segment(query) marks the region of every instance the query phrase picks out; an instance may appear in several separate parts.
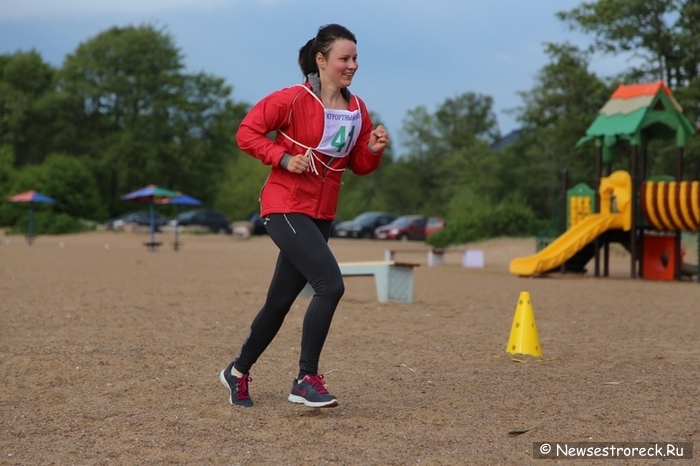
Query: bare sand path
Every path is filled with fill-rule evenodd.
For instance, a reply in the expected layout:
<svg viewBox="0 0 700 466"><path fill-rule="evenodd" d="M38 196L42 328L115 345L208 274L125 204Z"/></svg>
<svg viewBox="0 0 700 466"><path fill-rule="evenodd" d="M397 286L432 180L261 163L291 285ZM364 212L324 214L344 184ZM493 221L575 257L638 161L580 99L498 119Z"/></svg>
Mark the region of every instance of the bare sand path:
<svg viewBox="0 0 700 466"><path fill-rule="evenodd" d="M469 246L485 251L485 269L462 268L458 254L448 254L445 266L427 267L427 253L400 253L396 258L417 262L413 304L378 303L372 278L349 277L322 358L322 372L342 404L336 409L312 410L285 401L297 366L301 323L307 300L299 298L276 339L252 371L251 393L256 407L247 409L229 405L217 373L233 358L264 298L277 252L267 236L241 240L215 235L184 235L181 251L170 249L171 236L159 235L165 246L151 254L141 245L148 237L129 233L96 232L85 234L38 238L31 248L19 237L1 237L0 249L0 464L430 464L539 464L533 457L533 442L548 441L697 441L700 430L699 382L700 354L699 283L629 280L629 257L615 249L609 278L571 275L521 279L507 274L510 259L534 252L534 239L498 239ZM530 292L544 355L540 358L522 358L520 363L504 352L520 291ZM384 249L399 243L332 239L330 243L339 261L382 260ZM401 244L401 248L426 249L425 244ZM530 429L521 435L509 435L510 430Z"/></svg>

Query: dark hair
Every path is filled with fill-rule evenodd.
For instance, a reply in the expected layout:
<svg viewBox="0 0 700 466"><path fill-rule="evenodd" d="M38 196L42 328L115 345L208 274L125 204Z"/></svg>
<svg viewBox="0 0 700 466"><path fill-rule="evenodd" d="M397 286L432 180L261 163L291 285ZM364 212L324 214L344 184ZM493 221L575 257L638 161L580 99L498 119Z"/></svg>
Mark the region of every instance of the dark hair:
<svg viewBox="0 0 700 466"><path fill-rule="evenodd" d="M300 48L299 53L298 63L305 79L310 74L319 72L318 66L316 62L316 55L319 51L326 59L335 40L340 39L346 39L351 41L356 44L357 42L355 35L349 30L343 26L338 24L328 24L319 28L317 35Z"/></svg>

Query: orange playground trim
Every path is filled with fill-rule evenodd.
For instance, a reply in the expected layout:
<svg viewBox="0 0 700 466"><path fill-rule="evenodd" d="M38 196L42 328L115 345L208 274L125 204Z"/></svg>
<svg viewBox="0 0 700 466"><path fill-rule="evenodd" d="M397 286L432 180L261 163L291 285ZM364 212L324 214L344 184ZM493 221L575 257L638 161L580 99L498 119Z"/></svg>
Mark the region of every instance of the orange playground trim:
<svg viewBox="0 0 700 466"><path fill-rule="evenodd" d="M665 85L663 81L659 81L652 83L634 84L630 85L620 84L611 97L613 99L626 99L649 95L656 95L659 90L662 89L666 95L671 95L670 89Z"/></svg>

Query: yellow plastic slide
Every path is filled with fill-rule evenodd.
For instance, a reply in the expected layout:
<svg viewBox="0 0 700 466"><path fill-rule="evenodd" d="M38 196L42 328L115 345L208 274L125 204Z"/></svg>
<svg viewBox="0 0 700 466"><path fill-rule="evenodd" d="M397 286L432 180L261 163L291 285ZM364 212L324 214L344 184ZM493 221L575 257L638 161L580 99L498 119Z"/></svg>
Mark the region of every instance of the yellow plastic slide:
<svg viewBox="0 0 700 466"><path fill-rule="evenodd" d="M530 276L548 271L564 263L598 236L610 229L617 229L622 228L622 219L620 215L592 214L568 230L545 248L533 255L512 260L509 269L511 274L522 276Z"/></svg>
<svg viewBox="0 0 700 466"><path fill-rule="evenodd" d="M608 177L601 178L599 190L601 201L601 213L589 215L577 223L544 249L533 255L512 260L509 269L510 273L519 276L530 276L549 271L561 265L601 234L610 229L621 229L629 232L631 226L631 179L628 173L624 171L616 171Z"/></svg>

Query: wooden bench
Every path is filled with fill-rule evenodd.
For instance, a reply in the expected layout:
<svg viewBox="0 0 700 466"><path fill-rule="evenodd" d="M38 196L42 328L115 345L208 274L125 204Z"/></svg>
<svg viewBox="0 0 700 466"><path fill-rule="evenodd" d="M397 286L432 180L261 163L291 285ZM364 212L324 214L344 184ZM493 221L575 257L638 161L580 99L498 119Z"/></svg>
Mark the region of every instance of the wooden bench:
<svg viewBox="0 0 700 466"><path fill-rule="evenodd" d="M390 301L411 303L413 294L413 268L420 265L419 264L390 261L376 261L374 262L347 262L338 264L343 276L373 276L375 280L378 301L384 303ZM313 296L314 290L308 282L306 286L299 295L305 297Z"/></svg>
<svg viewBox="0 0 700 466"><path fill-rule="evenodd" d="M462 256L462 266L470 268L484 268L484 258L483 251L470 249L446 249L434 248L429 250L421 249L386 249L384 255L385 261L394 261L397 253L427 253L427 261L429 267L439 266L444 264L444 257L446 253L459 252Z"/></svg>

